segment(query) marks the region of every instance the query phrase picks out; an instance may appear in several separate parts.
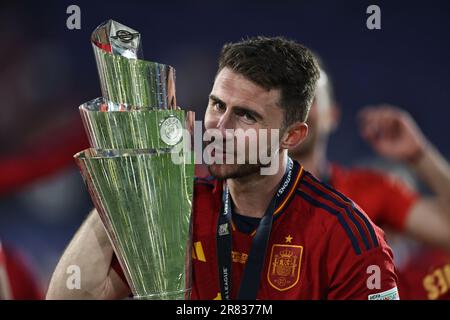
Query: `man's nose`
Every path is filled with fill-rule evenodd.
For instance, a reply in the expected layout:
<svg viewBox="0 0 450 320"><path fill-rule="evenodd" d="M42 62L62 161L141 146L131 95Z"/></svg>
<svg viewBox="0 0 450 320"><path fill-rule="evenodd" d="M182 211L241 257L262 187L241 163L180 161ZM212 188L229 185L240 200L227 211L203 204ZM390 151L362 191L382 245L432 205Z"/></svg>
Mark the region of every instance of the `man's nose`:
<svg viewBox="0 0 450 320"><path fill-rule="evenodd" d="M235 123L233 115L231 110L227 110L226 112L221 115L217 124L217 128L222 134L225 139L229 134L230 136L230 130L234 130L235 128Z"/></svg>

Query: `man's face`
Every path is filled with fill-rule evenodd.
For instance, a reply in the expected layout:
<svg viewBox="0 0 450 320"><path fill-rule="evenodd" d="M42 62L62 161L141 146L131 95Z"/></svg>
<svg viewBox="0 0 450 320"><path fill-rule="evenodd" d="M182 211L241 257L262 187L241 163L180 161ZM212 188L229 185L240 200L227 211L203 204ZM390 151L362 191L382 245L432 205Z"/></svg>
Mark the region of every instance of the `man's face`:
<svg viewBox="0 0 450 320"><path fill-rule="evenodd" d="M231 129L254 130L256 134L255 137L249 137L245 138L245 152L248 158L250 150L248 149L249 144L258 145L258 151L266 154L270 153L270 143L260 143L259 138L259 134L260 130L268 130L268 135L270 138L270 129L278 129L282 128L284 112L278 105L280 98L280 89L275 89L267 90L228 68L224 68L218 74L216 78L210 95L207 109L205 113L205 126L206 130L213 129L219 130L224 138L223 143L223 149L217 148L214 149L214 154L217 158L219 152L225 163L226 151L225 145L233 140L235 146L237 145L235 137L226 132L226 129ZM211 174L217 177L225 179L242 177L259 172L261 164L249 164L248 161L244 164L236 164L236 158L239 150L231 156L235 159L234 164L219 164L215 163L208 166ZM272 150L273 153L278 150Z"/></svg>

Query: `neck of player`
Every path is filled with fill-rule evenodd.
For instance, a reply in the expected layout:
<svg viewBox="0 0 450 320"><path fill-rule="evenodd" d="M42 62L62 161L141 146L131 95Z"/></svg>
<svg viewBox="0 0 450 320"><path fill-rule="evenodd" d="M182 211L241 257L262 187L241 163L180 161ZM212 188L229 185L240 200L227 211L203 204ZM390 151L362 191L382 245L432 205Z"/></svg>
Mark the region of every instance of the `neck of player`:
<svg viewBox="0 0 450 320"><path fill-rule="evenodd" d="M265 215L266 210L277 191L280 183L285 173L288 159L287 152L281 152L279 162L279 167L276 173L272 175L262 175L258 172L254 174L241 178L232 179L228 179L227 183L234 206L233 207L234 212L236 212L242 215L252 217L261 218Z"/></svg>
<svg viewBox="0 0 450 320"><path fill-rule="evenodd" d="M325 142L321 144L317 144L308 152L292 154L291 157L295 160L302 164L303 167L317 178L322 179L330 174L330 165L327 158L326 153L327 146Z"/></svg>

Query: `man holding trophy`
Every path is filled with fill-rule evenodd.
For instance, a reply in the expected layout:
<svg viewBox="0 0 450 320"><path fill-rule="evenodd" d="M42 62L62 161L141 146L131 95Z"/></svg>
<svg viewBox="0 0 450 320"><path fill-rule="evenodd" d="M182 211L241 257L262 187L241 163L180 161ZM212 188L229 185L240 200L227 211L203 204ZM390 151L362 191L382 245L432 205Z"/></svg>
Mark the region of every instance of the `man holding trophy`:
<svg viewBox="0 0 450 320"><path fill-rule="evenodd" d="M83 105L80 109L93 148L78 153L76 158L97 210L91 213L67 248L53 275L47 295L48 299L121 299L133 294L135 298L150 299L305 299L398 299L395 273L391 251L385 242L383 234L357 205L342 194L319 181L288 156L288 151L299 145L306 137L308 129L305 123L319 76L317 62L310 51L298 43L281 38L258 37L224 45L219 60L219 66L205 114L205 129L219 131L228 150L214 148L214 158L228 159L207 164L212 177L196 179L192 188L193 166L187 157L180 163L174 164L171 157L183 139L180 130L184 128L185 113L175 107L173 71L170 67L140 60L139 33L110 20L94 32L92 40L102 85L103 98ZM278 163L274 174L261 174L266 164L235 161L238 153L229 151L228 144L237 140L230 130L256 131L256 139L262 140L260 132L275 131L280 134L275 148L266 146L262 152ZM80 267L81 284L79 289L73 290L67 287L67 268L73 265ZM189 237L189 220L192 200L192 229ZM244 139L245 153L249 153L248 143L252 139Z"/></svg>

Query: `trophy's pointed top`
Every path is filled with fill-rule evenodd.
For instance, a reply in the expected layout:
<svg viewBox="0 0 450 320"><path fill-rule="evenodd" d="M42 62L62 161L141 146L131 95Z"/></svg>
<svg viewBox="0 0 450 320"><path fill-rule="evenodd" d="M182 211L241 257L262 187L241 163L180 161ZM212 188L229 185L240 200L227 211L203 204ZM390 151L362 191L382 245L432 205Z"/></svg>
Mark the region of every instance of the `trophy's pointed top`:
<svg viewBox="0 0 450 320"><path fill-rule="evenodd" d="M141 46L141 36L137 31L113 20L108 20L97 27L92 34L91 41L96 59L101 85L103 97L107 100L108 110L115 111L123 107L130 108L142 108L171 109L176 106L175 95L175 71L171 66L143 60Z"/></svg>
<svg viewBox="0 0 450 320"><path fill-rule="evenodd" d="M100 49L116 55L120 55L129 58L142 58L141 39L139 32L114 20L110 19L97 27L92 34L91 39L92 43Z"/></svg>

